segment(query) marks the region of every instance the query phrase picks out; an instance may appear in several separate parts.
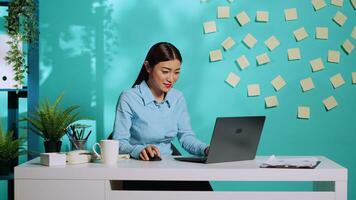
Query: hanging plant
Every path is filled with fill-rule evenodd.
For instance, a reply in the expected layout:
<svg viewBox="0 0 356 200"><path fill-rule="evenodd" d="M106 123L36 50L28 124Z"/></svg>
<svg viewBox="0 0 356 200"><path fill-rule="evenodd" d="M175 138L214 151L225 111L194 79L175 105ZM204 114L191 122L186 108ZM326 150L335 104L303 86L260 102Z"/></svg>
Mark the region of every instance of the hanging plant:
<svg viewBox="0 0 356 200"><path fill-rule="evenodd" d="M14 79L17 83L15 86L19 90L24 84L24 73L28 71L28 67L25 61L25 54L21 46L21 42L27 42L30 47L34 43L38 41L38 33L39 35L36 12L37 13L35 0L10 0L8 8L8 16L4 16L6 20L5 27L11 40L6 43L11 47L5 58L6 62L11 66L15 74Z"/></svg>

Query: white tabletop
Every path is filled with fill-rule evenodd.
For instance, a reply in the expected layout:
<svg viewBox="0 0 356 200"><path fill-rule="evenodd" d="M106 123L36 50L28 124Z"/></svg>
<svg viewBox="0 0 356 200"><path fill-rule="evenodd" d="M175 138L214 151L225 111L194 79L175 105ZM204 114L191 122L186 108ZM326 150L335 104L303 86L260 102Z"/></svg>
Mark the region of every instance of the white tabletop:
<svg viewBox="0 0 356 200"><path fill-rule="evenodd" d="M43 166L39 164L39 158L37 158L15 167L15 179L54 179L95 180L203 180L226 181L263 181L324 181L347 180L347 169L341 166L327 158L322 156L315 156L322 162L314 169L286 169L264 168L259 168L260 163L264 162L269 157L265 156L257 156L255 160L212 164L206 164L183 162L177 161L170 157L163 157L161 161L149 162L130 159L128 160L119 160L115 166L107 166L100 163L90 163L74 165L57 166L51 167Z"/></svg>

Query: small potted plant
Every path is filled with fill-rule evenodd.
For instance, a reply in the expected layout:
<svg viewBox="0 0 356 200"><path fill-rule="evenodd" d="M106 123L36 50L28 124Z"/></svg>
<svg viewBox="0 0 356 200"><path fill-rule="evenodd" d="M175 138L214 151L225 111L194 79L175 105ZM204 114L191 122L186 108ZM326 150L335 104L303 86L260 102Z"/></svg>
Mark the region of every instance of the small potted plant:
<svg viewBox="0 0 356 200"><path fill-rule="evenodd" d="M26 151L23 145L25 139L21 138L16 139L13 137L13 133L14 132L10 131L7 133L4 132L0 125L0 176L5 176L9 174L13 166L12 161L17 158L17 157L26 153Z"/></svg>
<svg viewBox="0 0 356 200"><path fill-rule="evenodd" d="M41 137L44 139L45 152L60 152L62 142L61 139L66 133L66 130L68 126L79 119L79 113L75 111L80 107L78 106L69 106L68 108L64 109L59 108L59 105L64 95L60 95L56 100L52 106L48 100L40 104L35 113L29 115L29 116L22 119L27 121L35 128L28 127Z"/></svg>

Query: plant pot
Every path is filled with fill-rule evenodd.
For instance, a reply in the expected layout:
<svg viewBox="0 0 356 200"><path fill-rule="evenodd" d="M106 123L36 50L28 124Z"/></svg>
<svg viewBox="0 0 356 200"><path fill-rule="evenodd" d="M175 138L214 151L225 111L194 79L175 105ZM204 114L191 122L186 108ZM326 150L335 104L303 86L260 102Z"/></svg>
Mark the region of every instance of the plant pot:
<svg viewBox="0 0 356 200"><path fill-rule="evenodd" d="M5 176L9 175L9 174L11 171L12 165L11 161L4 161L0 160L0 176Z"/></svg>
<svg viewBox="0 0 356 200"><path fill-rule="evenodd" d="M56 152L60 152L62 143L62 141L44 141L45 152L47 153Z"/></svg>

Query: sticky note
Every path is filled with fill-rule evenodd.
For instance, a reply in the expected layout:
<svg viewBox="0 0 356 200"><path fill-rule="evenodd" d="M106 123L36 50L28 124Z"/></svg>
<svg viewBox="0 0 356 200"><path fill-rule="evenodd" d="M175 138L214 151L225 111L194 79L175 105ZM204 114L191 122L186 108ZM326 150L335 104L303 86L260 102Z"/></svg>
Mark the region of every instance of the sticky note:
<svg viewBox="0 0 356 200"><path fill-rule="evenodd" d="M208 21L206 22L205 22L203 26L204 26L204 32L205 34L212 33L216 32L217 31L216 22L214 21Z"/></svg>
<svg viewBox="0 0 356 200"><path fill-rule="evenodd" d="M351 3L354 9L356 9L356 0L351 0Z"/></svg>
<svg viewBox="0 0 356 200"><path fill-rule="evenodd" d="M301 59L300 49L298 48L292 48L287 50L288 54L288 60L297 60Z"/></svg>
<svg viewBox="0 0 356 200"><path fill-rule="evenodd" d="M351 42L350 40L346 39L342 45L342 47L347 54L349 54L353 51L354 47L354 46Z"/></svg>
<svg viewBox="0 0 356 200"><path fill-rule="evenodd" d="M256 38L252 35L249 33L248 33L243 40L243 42L247 47L252 48L253 48L253 47L257 42Z"/></svg>
<svg viewBox="0 0 356 200"><path fill-rule="evenodd" d="M335 75L330 78L330 80L334 88L335 89L345 84L345 82L341 74L339 73Z"/></svg>
<svg viewBox="0 0 356 200"><path fill-rule="evenodd" d="M274 36L272 36L268 38L264 43L271 52L273 50L280 45L280 43L278 39Z"/></svg>
<svg viewBox="0 0 356 200"><path fill-rule="evenodd" d="M339 63L340 61L340 52L338 51L333 50L329 50L328 53L328 62L333 63Z"/></svg>
<svg viewBox="0 0 356 200"><path fill-rule="evenodd" d="M328 39L328 28L326 27L316 27L316 39L319 39L324 40Z"/></svg>
<svg viewBox="0 0 356 200"><path fill-rule="evenodd" d="M355 25L351 34L351 37L355 39L356 39L356 27ZM356 1L356 0L355 0L355 1Z"/></svg>
<svg viewBox="0 0 356 200"><path fill-rule="evenodd" d="M219 61L223 59L222 56L222 54L221 50L212 50L214 51L210 51L210 61L212 62Z"/></svg>
<svg viewBox="0 0 356 200"><path fill-rule="evenodd" d="M263 54L256 56L256 58L258 65L263 65L269 63L270 61L269 57L268 57L267 53L263 53Z"/></svg>
<svg viewBox="0 0 356 200"><path fill-rule="evenodd" d="M241 26L243 26L249 22L250 22L250 18L249 17L245 11L243 11L241 12L235 16L236 19L240 25Z"/></svg>
<svg viewBox="0 0 356 200"><path fill-rule="evenodd" d="M248 87L248 96L259 96L260 94L260 88L259 84L249 84Z"/></svg>
<svg viewBox="0 0 356 200"><path fill-rule="evenodd" d="M309 78L306 78L300 81L301 86L304 93L305 92L311 90L315 88L313 81L311 77L307 77Z"/></svg>
<svg viewBox="0 0 356 200"><path fill-rule="evenodd" d="M217 18L229 18L230 16L230 7L228 6L219 6L217 9Z"/></svg>
<svg viewBox="0 0 356 200"><path fill-rule="evenodd" d="M283 88L286 84L285 80L279 75L271 81L271 83L276 91L278 91Z"/></svg>
<svg viewBox="0 0 356 200"><path fill-rule="evenodd" d="M228 50L234 46L235 45L235 41L230 37L228 37L220 44L223 46L224 50Z"/></svg>
<svg viewBox="0 0 356 200"><path fill-rule="evenodd" d="M356 72L352 72L352 84L356 84Z"/></svg>
<svg viewBox="0 0 356 200"><path fill-rule="evenodd" d="M323 103L326 108L328 111L336 107L338 104L336 100L333 96L331 96L323 100Z"/></svg>
<svg viewBox="0 0 356 200"><path fill-rule="evenodd" d="M347 19L347 18L344 14L339 11L338 10L333 19L333 21L339 25L339 26L343 26Z"/></svg>
<svg viewBox="0 0 356 200"><path fill-rule="evenodd" d="M285 19L286 21L290 21L298 19L297 10L296 8L293 8L289 9L285 9L284 11L285 15Z"/></svg>
<svg viewBox="0 0 356 200"><path fill-rule="evenodd" d="M326 5L325 1L323 0L312 0L312 4L315 10L316 11L317 11L325 7Z"/></svg>
<svg viewBox="0 0 356 200"><path fill-rule="evenodd" d="M256 21L259 22L268 22L269 20L269 12L265 11L257 11L256 14Z"/></svg>
<svg viewBox="0 0 356 200"><path fill-rule="evenodd" d="M294 35L297 41L300 41L308 37L309 36L304 27L302 27L298 29L293 32Z"/></svg>
<svg viewBox="0 0 356 200"><path fill-rule="evenodd" d="M310 117L310 107L303 106L299 106L298 109L298 118L303 119L309 119Z"/></svg>
<svg viewBox="0 0 356 200"><path fill-rule="evenodd" d="M311 68L312 66L312 71L314 72L319 71L324 69L324 65L321 58L316 58L318 59L311 60L310 62Z"/></svg>
<svg viewBox="0 0 356 200"><path fill-rule="evenodd" d="M331 4L336 6L341 7L343 6L343 0L331 0Z"/></svg>
<svg viewBox="0 0 356 200"><path fill-rule="evenodd" d="M276 96L269 96L265 98L265 104L267 108L269 108L278 106L279 102L278 104L278 100Z"/></svg>
<svg viewBox="0 0 356 200"><path fill-rule="evenodd" d="M234 87L238 86L237 85L240 81L240 77L235 74L236 73L230 72L228 76L225 81L227 83L231 86Z"/></svg>
<svg viewBox="0 0 356 200"><path fill-rule="evenodd" d="M237 63L241 69L242 70L243 70L249 66L250 64L246 56L244 55L243 55L238 58L236 60Z"/></svg>

